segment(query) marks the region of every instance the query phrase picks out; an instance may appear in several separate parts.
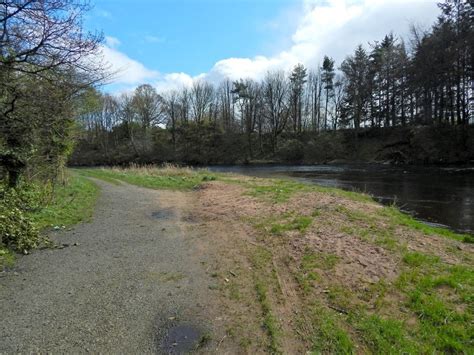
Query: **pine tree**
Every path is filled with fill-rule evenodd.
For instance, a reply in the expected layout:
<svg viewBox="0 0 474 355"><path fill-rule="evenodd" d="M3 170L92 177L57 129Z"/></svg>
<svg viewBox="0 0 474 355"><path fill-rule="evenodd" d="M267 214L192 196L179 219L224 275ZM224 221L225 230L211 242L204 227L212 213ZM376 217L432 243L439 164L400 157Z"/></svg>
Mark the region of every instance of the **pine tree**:
<svg viewBox="0 0 474 355"><path fill-rule="evenodd" d="M328 104L334 89L333 80L335 75L335 71L334 66L335 63L333 59L325 56L323 61L322 70L322 75L321 79L324 84L324 88L326 92L325 105L324 129L327 130Z"/></svg>

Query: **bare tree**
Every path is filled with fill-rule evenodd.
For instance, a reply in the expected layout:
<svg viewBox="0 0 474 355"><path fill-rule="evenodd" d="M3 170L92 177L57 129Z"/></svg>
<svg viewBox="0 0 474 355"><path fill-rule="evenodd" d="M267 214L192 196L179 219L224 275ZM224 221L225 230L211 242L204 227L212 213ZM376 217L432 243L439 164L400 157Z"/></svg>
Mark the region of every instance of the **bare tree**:
<svg viewBox="0 0 474 355"><path fill-rule="evenodd" d="M209 114L209 110L213 101L214 91L213 87L210 83L203 81L197 81L193 83L191 91L191 106L193 113L194 118L197 123L203 122L207 114Z"/></svg>
<svg viewBox="0 0 474 355"><path fill-rule="evenodd" d="M289 114L288 102L289 86L283 71L276 71L274 72L268 72L265 77L263 83L263 97L265 108L264 112L271 132L273 153L276 151L278 136L282 133L286 126Z"/></svg>
<svg viewBox="0 0 474 355"><path fill-rule="evenodd" d="M232 82L227 79L222 82L219 86L217 95L220 108L221 117L223 124L224 128L227 130L231 128L232 123L234 119L234 111L232 95Z"/></svg>
<svg viewBox="0 0 474 355"><path fill-rule="evenodd" d="M172 90L164 94L164 99L165 109L167 120L167 126L171 131L173 145L173 149L176 150L176 133L177 121L180 107L179 106L179 94L176 90Z"/></svg>
<svg viewBox="0 0 474 355"><path fill-rule="evenodd" d="M137 118L145 132L150 126L156 126L164 123L165 116L164 114L163 99L152 86L147 83L136 88L133 98L133 102Z"/></svg>

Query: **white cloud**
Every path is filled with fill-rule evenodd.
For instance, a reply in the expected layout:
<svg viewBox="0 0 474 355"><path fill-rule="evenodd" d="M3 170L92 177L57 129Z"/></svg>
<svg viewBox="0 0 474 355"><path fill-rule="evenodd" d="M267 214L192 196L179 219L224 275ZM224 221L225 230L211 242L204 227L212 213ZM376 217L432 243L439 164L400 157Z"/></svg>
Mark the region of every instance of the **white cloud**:
<svg viewBox="0 0 474 355"><path fill-rule="evenodd" d="M105 42L107 46L112 48L116 48L121 44L120 40L115 37L110 36L106 36L105 38Z"/></svg>
<svg viewBox="0 0 474 355"><path fill-rule="evenodd" d="M115 74L114 76L113 83L119 85L138 85L152 80L156 80L159 76L159 72L148 68L138 61L131 58L124 53L118 50L120 43L120 41L116 38L108 36L106 38L105 45L102 46L101 50L104 61L110 65L110 71Z"/></svg>
<svg viewBox="0 0 474 355"><path fill-rule="evenodd" d="M360 44L367 46L392 31L396 35L407 36L410 25L414 23L427 27L433 23L439 13L435 0L304 0L297 28L291 38L290 47L272 56L256 56L252 58L228 58L217 61L208 72L192 77L185 73L176 73L162 74L147 68L137 61L133 60L116 49L120 42L112 37L108 38L105 53L115 67L127 68L118 80L126 84L138 84L142 82L152 82L159 90L174 89L186 85L191 85L193 80L205 79L215 83L227 78L233 80L241 78L261 79L268 70L277 69L289 70L298 63L302 63L308 67L316 69L325 54L334 58L338 64ZM293 11L290 16L295 16Z"/></svg>
<svg viewBox="0 0 474 355"><path fill-rule="evenodd" d="M289 48L271 57L259 56L252 58L229 58L217 62L205 77L212 81L217 81L227 77L233 79L249 77L259 79L270 69L279 69L288 70L298 63L302 63L309 67L316 68L325 54L333 57L338 64L360 44L365 45L381 39L390 32L405 37L411 24L416 23L426 26L431 25L439 13L435 2L430 0L330 0L326 1L316 0L305 0L303 8L304 12L295 32L292 36L292 44Z"/></svg>
<svg viewBox="0 0 474 355"><path fill-rule="evenodd" d="M189 87L192 85L194 78L189 75L185 73L172 73L168 74L160 75L157 81L153 83L156 88L159 92L170 90L178 90L184 87Z"/></svg>

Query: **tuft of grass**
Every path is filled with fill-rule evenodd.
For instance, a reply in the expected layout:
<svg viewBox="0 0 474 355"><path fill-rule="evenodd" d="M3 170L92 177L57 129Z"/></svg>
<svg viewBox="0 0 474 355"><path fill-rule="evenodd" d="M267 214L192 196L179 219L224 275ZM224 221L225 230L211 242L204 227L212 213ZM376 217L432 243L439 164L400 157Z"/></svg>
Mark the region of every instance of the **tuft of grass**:
<svg viewBox="0 0 474 355"><path fill-rule="evenodd" d="M301 270L296 276L296 280L298 283L304 295L308 295L310 293L314 286L315 281L320 281L321 279L320 275L315 271L305 271Z"/></svg>
<svg viewBox="0 0 474 355"><path fill-rule="evenodd" d="M330 304L338 308L346 311L357 307L355 302L355 298L352 292L346 287L342 286L338 284L335 284L328 286L328 290L327 297Z"/></svg>
<svg viewBox="0 0 474 355"><path fill-rule="evenodd" d="M275 223L271 224L270 231L272 234L281 235L285 232L290 231L296 230L300 232L304 232L312 223L312 218L305 216L297 216L284 223Z"/></svg>
<svg viewBox="0 0 474 355"><path fill-rule="evenodd" d="M285 213L279 216L267 218L255 224L256 227L274 235L282 235L286 232L291 231L298 231L302 233L306 231L313 223L313 217L309 216L301 215L296 215L290 212L291 213Z"/></svg>
<svg viewBox="0 0 474 355"><path fill-rule="evenodd" d="M212 338L211 333L207 332L204 332L206 333L202 334L199 340L196 345L195 350L203 348L208 344L211 342Z"/></svg>
<svg viewBox="0 0 474 355"><path fill-rule="evenodd" d="M359 333L363 341L372 352L378 354L411 354L418 353L418 349L406 330L404 322L397 320L387 318L383 318L377 315L363 316L357 314L357 319L353 320L355 328Z"/></svg>
<svg viewBox="0 0 474 355"><path fill-rule="evenodd" d="M324 270L329 270L333 269L340 259L337 255L328 253L318 252L314 252L306 248L306 251L302 258L301 265L302 270L312 270L316 268Z"/></svg>
<svg viewBox="0 0 474 355"><path fill-rule="evenodd" d="M63 186L56 186L53 193L51 201L37 211L32 211L29 216L39 229L43 229L55 226L69 226L91 218L99 192L99 188L92 182L82 176L72 175L69 179L68 183Z"/></svg>
<svg viewBox="0 0 474 355"><path fill-rule="evenodd" d="M205 170L196 170L188 168L180 168L167 165L162 167L152 166L142 166L144 167L133 166L129 168L108 168L86 169L76 169L77 173L86 176L92 177L113 183L118 181L122 181L131 184L143 187L154 189L188 190L199 186L204 182L212 181L217 179L217 174L211 173Z"/></svg>
<svg viewBox="0 0 474 355"><path fill-rule="evenodd" d="M427 264L432 264L436 263L440 261L440 258L436 256L433 256L417 252L407 252L403 257L403 261L408 265L414 267L418 267Z"/></svg>
<svg viewBox="0 0 474 355"><path fill-rule="evenodd" d="M270 353L281 353L280 346L280 327L277 319L272 312L271 302L268 295L270 290L274 289L275 279L275 270L273 269L272 262L273 255L269 249L262 247L256 247L250 255L250 260L254 268L253 279L258 302L262 310L262 323L268 335L269 342L268 346Z"/></svg>
<svg viewBox="0 0 474 355"><path fill-rule="evenodd" d="M382 247L388 250L393 251L398 251L401 247L398 241L394 235L394 230L391 226L387 227L382 227L375 222L371 222L371 223L365 226L361 226L354 224L349 226L345 225L341 226L341 231L348 234L355 236L361 239Z"/></svg>
<svg viewBox="0 0 474 355"><path fill-rule="evenodd" d="M13 252L6 248L0 246L0 271L4 269L5 268L11 267L14 265L15 261L15 256Z"/></svg>
<svg viewBox="0 0 474 355"><path fill-rule="evenodd" d="M298 192L302 192L311 190L311 186L293 181L280 179L280 180L271 179L267 179L266 182L271 184L261 184L262 181L252 182L246 184L249 189L248 195L263 199L272 202L276 203L280 203L288 201L291 196Z"/></svg>
<svg viewBox="0 0 474 355"><path fill-rule="evenodd" d="M326 308L318 304L313 304L309 309L309 313L308 315L311 322L310 326L311 330L310 339L312 346L311 351L316 354L350 354L356 352L351 338L345 329L341 326L341 322L337 315Z"/></svg>
<svg viewBox="0 0 474 355"><path fill-rule="evenodd" d="M470 353L474 351L474 346L472 342L472 335L474 331L474 316L472 307L474 299L474 269L467 265L448 265L440 262L437 257L416 253L405 254L403 259L411 268L403 272L397 281L396 286L407 298L406 305L408 309L416 315L419 323L416 337L427 350L424 352L461 353Z"/></svg>
<svg viewBox="0 0 474 355"><path fill-rule="evenodd" d="M261 306L263 315L263 324L268 334L270 342L269 345L269 350L273 353L281 353L280 349L279 338L279 334L280 332L278 322L276 318L273 314L271 308L267 295L268 292L266 284L260 280L256 280L255 285L255 289L257 294L257 298Z"/></svg>
<svg viewBox="0 0 474 355"><path fill-rule="evenodd" d="M321 280L321 277L317 270L329 270L333 269L339 260L339 257L333 254L322 253L318 252L311 251L310 249L306 249L305 253L302 257L298 273L296 275L296 279L304 295L308 295L314 286L315 282Z"/></svg>

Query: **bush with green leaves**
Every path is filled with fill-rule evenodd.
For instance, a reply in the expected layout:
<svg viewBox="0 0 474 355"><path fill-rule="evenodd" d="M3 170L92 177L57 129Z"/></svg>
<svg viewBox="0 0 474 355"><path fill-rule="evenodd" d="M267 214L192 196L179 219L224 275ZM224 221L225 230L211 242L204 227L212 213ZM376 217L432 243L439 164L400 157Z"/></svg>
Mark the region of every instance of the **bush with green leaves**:
<svg viewBox="0 0 474 355"><path fill-rule="evenodd" d="M24 184L16 188L9 188L0 183L0 247L5 247L15 251L23 253L35 248L39 245L41 239L39 231L28 216L28 212L32 211L39 208L42 200L43 191L34 185Z"/></svg>

